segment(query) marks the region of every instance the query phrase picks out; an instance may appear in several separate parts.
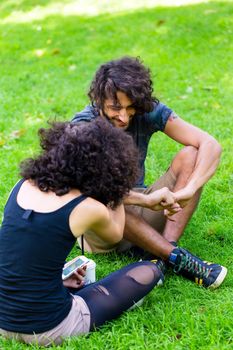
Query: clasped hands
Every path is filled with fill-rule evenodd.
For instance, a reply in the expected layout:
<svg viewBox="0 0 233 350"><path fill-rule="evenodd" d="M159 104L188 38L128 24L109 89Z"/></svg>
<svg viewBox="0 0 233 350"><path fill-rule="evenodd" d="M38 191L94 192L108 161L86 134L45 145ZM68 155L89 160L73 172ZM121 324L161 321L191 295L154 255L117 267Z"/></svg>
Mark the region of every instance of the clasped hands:
<svg viewBox="0 0 233 350"><path fill-rule="evenodd" d="M149 208L149 209L157 211L160 210L164 210L164 215L168 217L168 219L175 214L181 211L183 207L185 207L194 194L193 190L188 188L184 188L176 192L172 192L166 187L162 188L146 195L146 199L145 207Z"/></svg>

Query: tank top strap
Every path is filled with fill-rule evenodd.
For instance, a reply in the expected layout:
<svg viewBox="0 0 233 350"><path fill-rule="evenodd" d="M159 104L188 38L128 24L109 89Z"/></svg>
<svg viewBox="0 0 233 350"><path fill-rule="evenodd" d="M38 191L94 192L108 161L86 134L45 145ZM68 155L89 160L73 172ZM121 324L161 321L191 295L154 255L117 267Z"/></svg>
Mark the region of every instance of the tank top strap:
<svg viewBox="0 0 233 350"><path fill-rule="evenodd" d="M87 196L83 194L82 194L77 197L73 199L69 202L55 211L50 213L50 217L57 221L57 222L61 222L61 226L62 224L65 228L66 226L72 235L73 235L72 231L70 229L69 219L72 212L76 206L77 206L83 201L87 198Z"/></svg>
<svg viewBox="0 0 233 350"><path fill-rule="evenodd" d="M8 203L10 199L16 199L17 196L20 189L22 185L25 180L26 179L20 179L15 185L12 189L10 193L6 202L7 203Z"/></svg>
<svg viewBox="0 0 233 350"><path fill-rule="evenodd" d="M82 194L77 197L73 199L62 207L59 209L63 211L63 210L66 211L66 212L69 216L70 214L74 208L84 200L88 197L87 196L83 194Z"/></svg>

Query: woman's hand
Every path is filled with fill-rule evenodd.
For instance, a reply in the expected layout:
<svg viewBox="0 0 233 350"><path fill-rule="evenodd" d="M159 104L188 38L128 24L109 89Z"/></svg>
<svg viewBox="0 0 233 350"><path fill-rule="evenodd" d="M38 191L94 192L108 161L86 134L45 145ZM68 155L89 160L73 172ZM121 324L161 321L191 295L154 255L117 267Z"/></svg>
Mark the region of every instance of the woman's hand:
<svg viewBox="0 0 233 350"><path fill-rule="evenodd" d="M163 187L163 188L153 192L146 195L145 194L146 199L146 203L145 207L149 208L149 209L157 211L159 210L168 209L170 213L170 215L172 215L181 210L180 206L176 201L176 199L173 192L170 191L167 187Z"/></svg>
<svg viewBox="0 0 233 350"><path fill-rule="evenodd" d="M87 266L86 265L82 267L77 269L72 275L63 281L63 285L68 288L72 288L79 289L83 287L84 283L84 278L86 274L86 270Z"/></svg>

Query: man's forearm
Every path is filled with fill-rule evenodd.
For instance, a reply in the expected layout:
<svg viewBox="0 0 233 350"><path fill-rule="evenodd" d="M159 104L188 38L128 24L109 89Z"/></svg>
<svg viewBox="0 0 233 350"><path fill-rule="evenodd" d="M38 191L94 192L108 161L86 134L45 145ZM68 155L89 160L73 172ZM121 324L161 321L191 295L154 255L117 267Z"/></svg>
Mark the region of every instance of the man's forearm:
<svg viewBox="0 0 233 350"><path fill-rule="evenodd" d="M190 177L186 187L192 188L194 193L206 183L214 174L218 166L220 160L221 152L221 147L217 141L213 139L207 141L200 145L198 152L196 164L195 169L193 173Z"/></svg>

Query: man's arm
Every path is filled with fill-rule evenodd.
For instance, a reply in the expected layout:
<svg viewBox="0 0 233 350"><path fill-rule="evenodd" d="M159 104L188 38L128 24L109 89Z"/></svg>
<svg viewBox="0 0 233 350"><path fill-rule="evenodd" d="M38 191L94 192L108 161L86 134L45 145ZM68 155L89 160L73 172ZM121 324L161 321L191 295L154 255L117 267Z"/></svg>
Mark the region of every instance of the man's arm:
<svg viewBox="0 0 233 350"><path fill-rule="evenodd" d="M186 122L172 114L169 118L165 127L164 133L176 141L182 144L187 146L189 145L195 147L198 151L196 165L194 170L188 181L188 182L184 189L176 192L176 200L187 199L191 198L196 191L200 188L212 177L216 170L220 160L221 152L221 147L217 141L211 136L207 133L196 127Z"/></svg>

